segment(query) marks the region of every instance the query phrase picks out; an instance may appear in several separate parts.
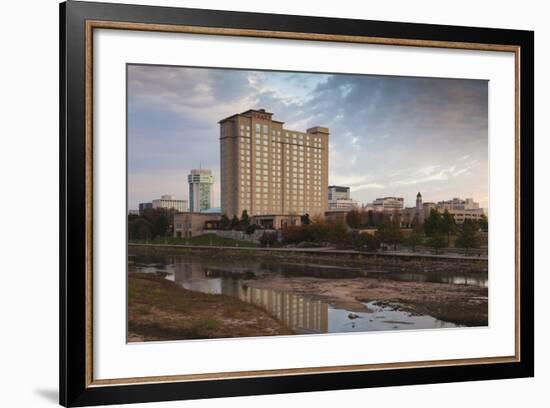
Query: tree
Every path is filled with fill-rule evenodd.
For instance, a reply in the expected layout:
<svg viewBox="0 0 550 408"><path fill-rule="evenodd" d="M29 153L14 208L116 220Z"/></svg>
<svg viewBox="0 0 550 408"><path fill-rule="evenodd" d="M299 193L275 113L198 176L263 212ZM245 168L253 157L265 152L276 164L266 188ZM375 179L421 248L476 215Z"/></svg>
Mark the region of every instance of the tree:
<svg viewBox="0 0 550 408"><path fill-rule="evenodd" d="M328 237L329 242L333 244L340 245L345 245L351 243L351 236L346 225L342 222L338 222L329 226Z"/></svg>
<svg viewBox="0 0 550 408"><path fill-rule="evenodd" d="M305 227L301 226L288 226L282 230L282 237L284 244L295 244L306 241L305 236Z"/></svg>
<svg viewBox="0 0 550 408"><path fill-rule="evenodd" d="M173 217L176 212L175 210L163 208L149 208L144 211L142 217L148 221L150 225L150 230L151 234L149 238L153 239L157 237L162 237L166 236L169 232L170 227L173 221Z"/></svg>
<svg viewBox="0 0 550 408"><path fill-rule="evenodd" d="M233 230L239 230L240 226L240 221L237 215L234 215L232 219L231 218L230 228Z"/></svg>
<svg viewBox="0 0 550 408"><path fill-rule="evenodd" d="M401 229L396 222L386 222L379 225L375 235L379 240L381 242L389 245L393 245L396 250L397 244L401 242L403 238Z"/></svg>
<svg viewBox="0 0 550 408"><path fill-rule="evenodd" d="M441 229L442 221L442 215L435 209L431 209L429 217L425 220L424 225L424 232L429 236L435 235L440 233Z"/></svg>
<svg viewBox="0 0 550 408"><path fill-rule="evenodd" d="M146 240L152 237L152 232L151 225L149 221L143 217L139 216L139 217L133 219L128 222L128 236L130 240Z"/></svg>
<svg viewBox="0 0 550 408"><path fill-rule="evenodd" d="M408 246L411 247L413 252L415 252L416 246L421 245L424 241L424 237L423 233L416 230L412 230L414 231L407 237L403 240L403 243Z"/></svg>
<svg viewBox="0 0 550 408"><path fill-rule="evenodd" d="M459 231L457 238L455 242L455 246L466 249L465 250L466 255L470 248L476 248L480 246L479 226L476 222L467 219L464 222L461 229Z"/></svg>
<svg viewBox="0 0 550 408"><path fill-rule="evenodd" d="M447 235L447 246L451 245L450 244L450 236L457 232L457 226L455 221L454 216L449 213L448 210L445 210L441 219L439 230L440 233Z"/></svg>
<svg viewBox="0 0 550 408"><path fill-rule="evenodd" d="M440 234L439 233L435 233L428 239L427 244L428 246L433 248L434 249L436 253L438 253L440 249L445 247L446 246L446 242L444 237Z"/></svg>
<svg viewBox="0 0 550 408"><path fill-rule="evenodd" d="M488 231L488 220L485 214L482 214L480 218L477 222L479 226L479 228L483 231Z"/></svg>
<svg viewBox="0 0 550 408"><path fill-rule="evenodd" d="M380 243L379 239L375 236L367 233L359 234L354 238L353 244L356 248L361 249L365 249L369 251L377 251L380 247Z"/></svg>
<svg viewBox="0 0 550 408"><path fill-rule="evenodd" d="M250 224L250 218L248 214L246 209L242 211L240 222L240 226L242 230L246 230L247 228Z"/></svg>
<svg viewBox="0 0 550 408"><path fill-rule="evenodd" d="M249 235L254 234L255 231L260 228L257 224L251 224L246 228L245 232Z"/></svg>
<svg viewBox="0 0 550 408"><path fill-rule="evenodd" d="M231 222L226 214L225 213L221 215L220 224L221 229L224 230L228 230L230 227Z"/></svg>
<svg viewBox="0 0 550 408"><path fill-rule="evenodd" d="M265 231L260 238L260 245L264 247L271 247L275 244L277 243L277 233L273 231Z"/></svg>
<svg viewBox="0 0 550 408"><path fill-rule="evenodd" d="M357 210L353 209L346 214L346 222L349 227L352 228L356 229L360 227L362 222L362 217L361 213Z"/></svg>
<svg viewBox="0 0 550 408"><path fill-rule="evenodd" d="M330 227L323 219L318 219L308 225L303 226L303 236L302 234L303 241L308 241L312 242L321 243L328 241Z"/></svg>

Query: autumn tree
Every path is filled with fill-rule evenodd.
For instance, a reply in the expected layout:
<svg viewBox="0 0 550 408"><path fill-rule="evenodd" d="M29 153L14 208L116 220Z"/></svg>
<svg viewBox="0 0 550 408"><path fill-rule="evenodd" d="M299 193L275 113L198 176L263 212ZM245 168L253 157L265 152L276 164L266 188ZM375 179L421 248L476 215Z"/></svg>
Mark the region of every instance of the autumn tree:
<svg viewBox="0 0 550 408"><path fill-rule="evenodd" d="M346 225L342 222L338 222L340 223L330 224L328 231L328 241L333 244L340 245L340 246L348 244L351 242L351 236Z"/></svg>
<svg viewBox="0 0 550 408"><path fill-rule="evenodd" d="M358 210L354 209L353 209L346 214L346 222L349 227L352 228L356 229L360 227L362 223L362 215Z"/></svg>

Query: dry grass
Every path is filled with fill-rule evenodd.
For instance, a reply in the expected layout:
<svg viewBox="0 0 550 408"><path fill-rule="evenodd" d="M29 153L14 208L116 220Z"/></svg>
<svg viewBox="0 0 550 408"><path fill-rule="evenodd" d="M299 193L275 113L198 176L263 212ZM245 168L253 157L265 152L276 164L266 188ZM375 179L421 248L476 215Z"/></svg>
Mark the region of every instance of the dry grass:
<svg viewBox="0 0 550 408"><path fill-rule="evenodd" d="M128 321L129 341L154 341L259 336L292 334L293 332L262 309L258 307L228 296L207 294L187 290L173 283L153 274L129 274L128 285Z"/></svg>

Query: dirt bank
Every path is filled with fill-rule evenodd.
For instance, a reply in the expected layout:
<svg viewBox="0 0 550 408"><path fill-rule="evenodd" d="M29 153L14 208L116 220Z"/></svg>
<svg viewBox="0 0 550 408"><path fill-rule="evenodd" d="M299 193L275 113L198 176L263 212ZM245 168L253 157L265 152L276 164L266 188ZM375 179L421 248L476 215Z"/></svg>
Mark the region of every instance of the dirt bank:
<svg viewBox="0 0 550 408"><path fill-rule="evenodd" d="M129 342L236 337L261 336L293 334L293 332L262 309L229 296L207 294L187 290L161 276L150 274L136 273L128 275L128 338Z"/></svg>
<svg viewBox="0 0 550 408"><path fill-rule="evenodd" d="M323 300L339 308L362 312L368 312L363 303L375 301L385 305L419 315L428 314L438 319L466 326L485 326L488 322L487 288L467 285L455 285L439 283L421 282L409 282L385 280L364 277L360 278L331 280L319 278L305 277L286 277L274 276L255 280L245 281L250 287L271 289L292 292Z"/></svg>

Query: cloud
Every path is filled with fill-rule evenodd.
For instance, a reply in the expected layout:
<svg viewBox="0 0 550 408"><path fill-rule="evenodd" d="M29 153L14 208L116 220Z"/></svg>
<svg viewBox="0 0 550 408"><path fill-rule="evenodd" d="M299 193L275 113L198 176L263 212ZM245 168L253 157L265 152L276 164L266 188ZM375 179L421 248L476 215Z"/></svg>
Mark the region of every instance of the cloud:
<svg viewBox="0 0 550 408"><path fill-rule="evenodd" d="M161 186L169 193L186 192L185 176L189 169L200 166L219 170L219 120L232 114L252 108L263 108L275 114L274 118L285 122L285 127L302 131L313 126L326 126L330 128L329 184L342 184L351 186L353 198L361 202L368 202L380 195L401 195L411 206L419 188L423 188L423 196L431 201L457 196L487 195L488 91L487 82L478 80L392 77L361 75L309 74L304 73L130 65L128 69L128 119L129 179L140 180L139 199L154 192ZM138 203L138 195L129 190L130 208ZM163 179L157 182L139 175L159 174Z"/></svg>

